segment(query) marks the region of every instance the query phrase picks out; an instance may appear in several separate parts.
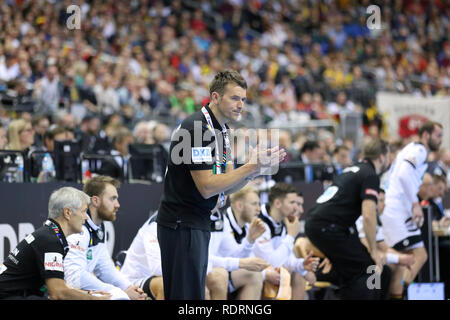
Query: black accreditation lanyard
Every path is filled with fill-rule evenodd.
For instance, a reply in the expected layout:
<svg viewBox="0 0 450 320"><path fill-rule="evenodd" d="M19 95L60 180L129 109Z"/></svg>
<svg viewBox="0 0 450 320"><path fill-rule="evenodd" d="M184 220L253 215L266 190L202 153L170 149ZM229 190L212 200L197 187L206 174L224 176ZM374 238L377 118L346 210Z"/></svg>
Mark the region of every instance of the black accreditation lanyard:
<svg viewBox="0 0 450 320"><path fill-rule="evenodd" d="M215 155L215 164L213 170L215 174L222 174L222 163L225 169L227 164L227 152L230 148L230 143L227 130L225 126L226 125L222 125L222 132L225 142L225 148L223 148L223 152L222 161L220 158L220 151L217 137L216 136L214 128L211 117L208 111L204 106L201 110L206 119L208 128L212 133L215 139L215 146L216 150ZM219 193L220 202L220 206L223 206L225 203L225 196L224 192Z"/></svg>
<svg viewBox="0 0 450 320"><path fill-rule="evenodd" d="M63 240L63 235L62 235L59 227L57 224L50 220L45 221L45 225L49 226L55 233L59 240L61 244L64 249L64 253L67 253L68 249L69 251L69 246L66 244L68 243Z"/></svg>

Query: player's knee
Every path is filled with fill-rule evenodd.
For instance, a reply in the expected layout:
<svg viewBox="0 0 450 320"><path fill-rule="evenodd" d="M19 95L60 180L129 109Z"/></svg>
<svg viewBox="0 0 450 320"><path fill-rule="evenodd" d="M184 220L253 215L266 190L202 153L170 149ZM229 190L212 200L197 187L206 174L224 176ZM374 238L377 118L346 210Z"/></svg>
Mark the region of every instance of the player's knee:
<svg viewBox="0 0 450 320"><path fill-rule="evenodd" d="M150 289L154 297L158 300L162 300L164 299L164 295L163 278L161 277L155 277L157 278L153 278L149 285L150 287Z"/></svg>
<svg viewBox="0 0 450 320"><path fill-rule="evenodd" d="M225 290L228 286L228 271L222 268L214 268L211 272L207 277L207 283L208 287L210 290L215 289L221 289L225 288Z"/></svg>
<svg viewBox="0 0 450 320"><path fill-rule="evenodd" d="M262 289L263 284L263 280L261 272L249 272L247 276L247 283L252 286L255 287L261 287Z"/></svg>

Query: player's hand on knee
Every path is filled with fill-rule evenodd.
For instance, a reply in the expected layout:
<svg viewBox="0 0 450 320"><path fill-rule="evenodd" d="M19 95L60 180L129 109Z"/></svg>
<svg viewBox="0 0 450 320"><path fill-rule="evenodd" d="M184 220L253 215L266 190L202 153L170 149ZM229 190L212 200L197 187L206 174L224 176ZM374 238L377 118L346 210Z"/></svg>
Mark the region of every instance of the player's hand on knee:
<svg viewBox="0 0 450 320"><path fill-rule="evenodd" d="M125 291L131 300L146 300L147 296L147 295L142 289L137 286L131 285L133 286L128 287Z"/></svg>
<svg viewBox="0 0 450 320"><path fill-rule="evenodd" d="M249 271L261 271L268 267L270 265L264 259L257 257L250 257L248 258L243 258L239 259L239 268L245 269Z"/></svg>
<svg viewBox="0 0 450 320"><path fill-rule="evenodd" d="M449 218L446 214L441 220L439 220L438 226L439 224L439 229L444 229L449 227L450 223L450 216Z"/></svg>
<svg viewBox="0 0 450 320"><path fill-rule="evenodd" d="M243 268L249 271L253 271L258 272L263 270L267 268L270 264L263 259L258 257L248 257L250 258L246 258L240 259L240 267L243 259Z"/></svg>
<svg viewBox="0 0 450 320"><path fill-rule="evenodd" d="M308 271L304 277L306 281L308 281L310 285L313 285L317 280L317 279L314 273L310 271Z"/></svg>
<svg viewBox="0 0 450 320"><path fill-rule="evenodd" d="M319 258L315 257L313 257L313 253L311 250L306 257L304 259L303 264L303 268L308 271L314 272L316 271L319 264Z"/></svg>
<svg viewBox="0 0 450 320"><path fill-rule="evenodd" d="M269 283L270 284L278 286L280 283L280 272L273 268L267 268L265 272L265 282Z"/></svg>
<svg viewBox="0 0 450 320"><path fill-rule="evenodd" d="M322 274L326 274L330 272L332 268L332 265L328 258L325 258L320 264L318 267L319 269L322 268Z"/></svg>

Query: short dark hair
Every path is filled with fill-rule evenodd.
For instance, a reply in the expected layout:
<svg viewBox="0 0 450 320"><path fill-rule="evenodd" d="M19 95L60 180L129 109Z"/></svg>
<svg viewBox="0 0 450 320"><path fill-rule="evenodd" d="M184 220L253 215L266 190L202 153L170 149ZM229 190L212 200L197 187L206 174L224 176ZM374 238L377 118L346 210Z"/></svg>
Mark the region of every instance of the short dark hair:
<svg viewBox="0 0 450 320"><path fill-rule="evenodd" d="M84 184L83 191L88 195L91 197L94 196L101 196L103 193L107 185L110 184L117 188L119 188L120 184L120 182L112 177L101 175L94 177L90 179Z"/></svg>
<svg viewBox="0 0 450 320"><path fill-rule="evenodd" d="M302 153L309 150L309 151L313 150L317 148L320 148L320 146L318 142L313 140L309 140L305 142L301 150Z"/></svg>
<svg viewBox="0 0 450 320"><path fill-rule="evenodd" d="M427 121L423 123L419 129L419 137L423 137L421 136L426 132L430 134L430 136L433 132L436 126L443 128L442 124L438 123L440 122L431 121Z"/></svg>
<svg viewBox="0 0 450 320"><path fill-rule="evenodd" d="M32 126L34 126L38 125L40 121L45 119L49 120L47 116L43 115L37 115L39 116L35 116L32 120Z"/></svg>
<svg viewBox="0 0 450 320"><path fill-rule="evenodd" d="M271 205L274 203L275 199L283 200L286 196L286 195L290 193L294 193L299 195L302 196L296 188L292 185L285 183L280 182L278 183L277 183L270 189L268 197L269 199L269 205Z"/></svg>
<svg viewBox="0 0 450 320"><path fill-rule="evenodd" d="M343 145L340 145L338 146L334 149L333 154L335 154L339 153L339 151L343 150L347 151L351 151L350 150L347 146Z"/></svg>
<svg viewBox="0 0 450 320"><path fill-rule="evenodd" d="M384 140L380 139L371 139L371 140L367 142L364 146L364 152L363 150L364 156L365 158L371 160L375 160L379 158L382 154L384 155L388 153L388 145Z"/></svg>
<svg viewBox="0 0 450 320"><path fill-rule="evenodd" d="M217 92L220 96L224 96L226 85L230 83L234 83L244 89L247 89L247 83L240 73L234 70L226 70L216 74L210 85L209 91L211 96L213 92Z"/></svg>
<svg viewBox="0 0 450 320"><path fill-rule="evenodd" d="M48 130L44 135L44 139L53 140L54 140L55 135L61 134L62 133L66 133L68 130L64 127L59 126L52 129L53 130Z"/></svg>

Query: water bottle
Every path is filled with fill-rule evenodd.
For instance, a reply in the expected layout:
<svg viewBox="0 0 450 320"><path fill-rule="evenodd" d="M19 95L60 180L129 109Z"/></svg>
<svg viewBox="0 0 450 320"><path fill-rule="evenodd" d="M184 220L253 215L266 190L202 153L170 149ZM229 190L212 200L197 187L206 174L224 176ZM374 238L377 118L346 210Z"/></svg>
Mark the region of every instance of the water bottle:
<svg viewBox="0 0 450 320"><path fill-rule="evenodd" d="M14 182L16 169L15 167L8 167L6 173L5 171L4 182L5 182L9 183Z"/></svg>
<svg viewBox="0 0 450 320"><path fill-rule="evenodd" d="M4 159L4 163L6 167L6 170L3 181L9 183L14 182L15 180L17 169L18 168L14 165L10 156L6 156Z"/></svg>
<svg viewBox="0 0 450 320"><path fill-rule="evenodd" d="M23 158L21 155L17 155L15 159L14 163L17 168L17 170L15 178L15 182L20 183L24 181L24 163Z"/></svg>
<svg viewBox="0 0 450 320"><path fill-rule="evenodd" d="M54 166L53 161L49 153L45 153L42 163L43 178L43 182L47 182L52 181L55 176L56 175Z"/></svg>
<svg viewBox="0 0 450 320"><path fill-rule="evenodd" d="M82 173L82 183L85 183L91 176L91 174L89 170L89 160L83 160L81 161Z"/></svg>

